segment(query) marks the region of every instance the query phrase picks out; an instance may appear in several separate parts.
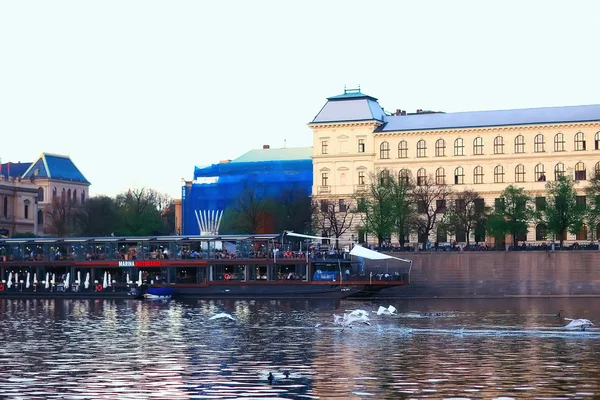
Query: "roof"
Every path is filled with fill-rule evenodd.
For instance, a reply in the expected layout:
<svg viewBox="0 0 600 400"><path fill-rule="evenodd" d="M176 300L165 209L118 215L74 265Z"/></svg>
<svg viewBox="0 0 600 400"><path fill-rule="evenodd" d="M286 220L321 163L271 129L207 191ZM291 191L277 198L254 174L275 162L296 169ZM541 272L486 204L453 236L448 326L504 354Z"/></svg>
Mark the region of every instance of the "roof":
<svg viewBox="0 0 600 400"><path fill-rule="evenodd" d="M68 156L46 153L42 153L38 158L27 170L23 175L23 178L32 178L30 177L47 178L57 180L90 184L90 183L83 175Z"/></svg>
<svg viewBox="0 0 600 400"><path fill-rule="evenodd" d="M427 113L399 116L394 115L385 117L385 124L376 130L382 132L464 128L521 125L562 123L600 121L600 105L583 105L579 106L571 106L536 108L483 111L460 112L452 113Z"/></svg>
<svg viewBox="0 0 600 400"><path fill-rule="evenodd" d="M303 160L310 160L312 156L312 147L293 147L291 148L277 148L257 149L251 150L239 157L231 161L231 163L252 162L280 161Z"/></svg>
<svg viewBox="0 0 600 400"><path fill-rule="evenodd" d="M16 163L9 162L7 163L0 164L0 175L7 179L10 178L16 178L22 176L25 172L31 165L32 163L29 162L23 163L20 162Z"/></svg>
<svg viewBox="0 0 600 400"><path fill-rule="evenodd" d="M383 121L385 117L385 113L375 98L367 95L360 92L360 89L345 89L343 94L335 96L329 97L327 102L313 120L312 123L342 122L349 121L363 121L374 120Z"/></svg>

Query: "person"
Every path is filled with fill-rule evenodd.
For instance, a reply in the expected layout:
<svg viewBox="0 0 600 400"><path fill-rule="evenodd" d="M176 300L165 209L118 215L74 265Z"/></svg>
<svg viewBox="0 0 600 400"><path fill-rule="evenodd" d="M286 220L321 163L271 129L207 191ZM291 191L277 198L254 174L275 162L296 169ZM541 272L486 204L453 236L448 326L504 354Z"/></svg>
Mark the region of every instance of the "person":
<svg viewBox="0 0 600 400"><path fill-rule="evenodd" d="M347 279L347 281L350 277L350 272L349 268L346 268L345 273L345 279Z"/></svg>
<svg viewBox="0 0 600 400"><path fill-rule="evenodd" d="M272 373L270 372L269 371L268 378L269 384L272 384L273 380L273 378L274 378Z"/></svg>

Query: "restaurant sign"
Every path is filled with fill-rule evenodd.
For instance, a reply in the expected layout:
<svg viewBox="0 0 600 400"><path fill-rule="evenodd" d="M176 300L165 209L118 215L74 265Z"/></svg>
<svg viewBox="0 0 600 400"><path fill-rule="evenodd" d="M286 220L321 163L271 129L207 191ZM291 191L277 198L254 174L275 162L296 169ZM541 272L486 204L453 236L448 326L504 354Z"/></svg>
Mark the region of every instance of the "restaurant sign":
<svg viewBox="0 0 600 400"><path fill-rule="evenodd" d="M119 261L118 263L119 267L160 267L162 262L158 261L138 261L132 260L130 261Z"/></svg>

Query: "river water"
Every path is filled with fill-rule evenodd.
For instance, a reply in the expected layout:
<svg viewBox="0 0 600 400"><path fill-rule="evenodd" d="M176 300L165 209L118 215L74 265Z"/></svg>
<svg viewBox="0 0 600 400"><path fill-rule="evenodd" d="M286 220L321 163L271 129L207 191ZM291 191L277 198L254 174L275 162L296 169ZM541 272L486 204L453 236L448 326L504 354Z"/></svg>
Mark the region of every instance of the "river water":
<svg viewBox="0 0 600 400"><path fill-rule="evenodd" d="M133 300L20 300L0 299L0 398L39 399L157 398L164 399L317 399L482 398L486 399L529 398L600 398L600 329L593 327L583 332L564 330L565 317L586 318L600 322L600 299L415 300L355 301L313 300L208 300L152 302ZM356 309L372 310L391 304L399 310L397 316L371 314L371 324L343 329L333 325L333 315ZM237 320L207 318L219 312L230 313ZM275 377L269 382L269 371Z"/></svg>

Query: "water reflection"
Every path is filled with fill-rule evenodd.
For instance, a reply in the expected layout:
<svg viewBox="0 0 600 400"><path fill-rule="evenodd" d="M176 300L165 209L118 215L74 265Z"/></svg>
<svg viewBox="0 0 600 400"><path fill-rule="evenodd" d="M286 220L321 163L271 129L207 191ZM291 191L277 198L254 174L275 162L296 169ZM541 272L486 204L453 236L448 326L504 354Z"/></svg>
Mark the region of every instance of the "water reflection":
<svg viewBox="0 0 600 400"><path fill-rule="evenodd" d="M392 301L399 314L394 316L370 316L372 326L360 325L342 331L333 325L333 314L356 309L375 310L385 302L287 301L232 301L147 302L131 300L57 300L47 299L13 300L1 299L0 307L0 396L11 398L214 398L225 399L255 397L269 398L449 398L596 397L600 391L599 365L600 329L592 328L585 332L563 330L564 317L596 319L600 312L595 303L584 299L549 299ZM233 314L237 320L208 320L210 316L222 312ZM267 378L270 371L275 375L271 384Z"/></svg>

